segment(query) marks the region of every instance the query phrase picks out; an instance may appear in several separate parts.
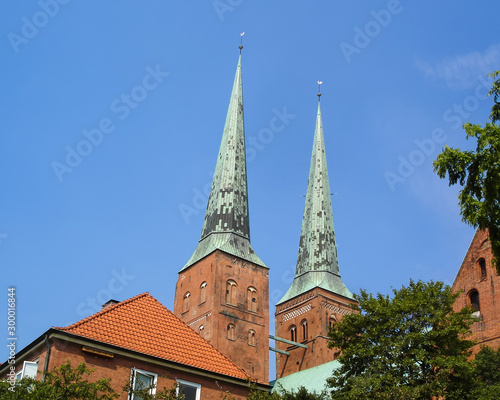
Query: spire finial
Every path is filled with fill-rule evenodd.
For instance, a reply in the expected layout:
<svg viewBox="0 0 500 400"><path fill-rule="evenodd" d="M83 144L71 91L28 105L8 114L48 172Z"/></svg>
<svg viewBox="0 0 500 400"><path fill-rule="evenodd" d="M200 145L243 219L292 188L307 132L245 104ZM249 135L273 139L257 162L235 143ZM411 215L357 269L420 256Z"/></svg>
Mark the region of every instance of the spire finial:
<svg viewBox="0 0 500 400"><path fill-rule="evenodd" d="M241 56L241 52L243 48L242 42L244 34L246 33L244 32L243 31L240 35L241 39L240 37L240 47L239 45L240 54Z"/></svg>
<svg viewBox="0 0 500 400"><path fill-rule="evenodd" d="M318 81L318 92L317 97L318 95L318 101L320 101L321 93L321 84L323 83L322 81Z"/></svg>

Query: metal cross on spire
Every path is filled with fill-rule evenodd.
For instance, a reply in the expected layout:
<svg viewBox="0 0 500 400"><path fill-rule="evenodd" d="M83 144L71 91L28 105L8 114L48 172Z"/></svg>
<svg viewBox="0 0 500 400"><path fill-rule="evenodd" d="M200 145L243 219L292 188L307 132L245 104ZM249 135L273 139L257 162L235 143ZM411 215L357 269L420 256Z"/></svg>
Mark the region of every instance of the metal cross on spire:
<svg viewBox="0 0 500 400"><path fill-rule="evenodd" d="M243 48L242 41L243 37L245 33L246 32L242 32L240 35L240 47L239 45L240 54L241 56L241 52Z"/></svg>

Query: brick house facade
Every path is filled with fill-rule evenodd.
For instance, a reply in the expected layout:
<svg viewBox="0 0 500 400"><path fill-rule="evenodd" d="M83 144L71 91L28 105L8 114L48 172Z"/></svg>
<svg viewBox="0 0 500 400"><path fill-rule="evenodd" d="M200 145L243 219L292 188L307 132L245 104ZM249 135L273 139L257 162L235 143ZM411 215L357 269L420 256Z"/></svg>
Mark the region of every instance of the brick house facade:
<svg viewBox="0 0 500 400"><path fill-rule="evenodd" d="M500 345L500 278L492 261L493 257L487 231L478 230L475 234L452 286L452 292L461 291L455 303L455 310L457 311L468 305L474 308L479 320L472 325L472 338L479 343L474 349L476 353L483 345L497 349Z"/></svg>
<svg viewBox="0 0 500 400"><path fill-rule="evenodd" d="M175 385L191 389L191 396L186 395L186 400L219 400L222 393L229 391L237 400L243 400L248 395L251 383L249 376L214 347L151 296L146 293L128 300L114 304L87 318L67 327L50 329L16 355L15 374L20 375L25 374L41 380L45 372L50 371L68 361L74 367L81 363L94 370L90 378L96 380L102 377L111 378L111 384L116 392L122 392L120 399L134 400L122 391L129 382L133 385L140 380L155 384L158 389L169 388ZM0 378L6 378L11 366L5 362L0 368ZM260 390L269 390L268 385L256 384ZM34 374L28 373L28 366Z"/></svg>

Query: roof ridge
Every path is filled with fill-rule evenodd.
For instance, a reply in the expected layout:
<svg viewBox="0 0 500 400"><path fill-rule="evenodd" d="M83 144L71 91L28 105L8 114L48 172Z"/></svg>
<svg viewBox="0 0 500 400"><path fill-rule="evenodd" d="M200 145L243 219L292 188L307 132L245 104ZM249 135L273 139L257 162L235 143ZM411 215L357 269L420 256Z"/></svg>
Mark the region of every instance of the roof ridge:
<svg viewBox="0 0 500 400"><path fill-rule="evenodd" d="M464 255L462 261L451 286L453 286L455 282L461 273L466 263L467 259L467 258L472 251L471 249L475 241L480 241L479 236L481 236L485 231L487 240L489 237L489 233L487 229L481 229L477 228L474 233L471 240L469 245L467 248L467 250Z"/></svg>
<svg viewBox="0 0 500 400"><path fill-rule="evenodd" d="M127 309L122 310L118 307L132 306L130 307L145 306L154 311L155 317L159 322L169 324L177 331L179 335L192 344L197 346L199 350L216 358L218 363L226 364L221 373L241 379L250 379L250 375L216 347L210 343L195 330L177 316L157 299L148 292L145 292L109 307L66 327L53 327L53 329L98 341L102 343L120 347L126 350L136 351L140 353L173 361L192 366L203 370L217 372L217 369L210 368L187 359L183 360L163 356L158 353L162 351L162 345L152 346L155 350L143 348L138 349L130 346L130 344L119 344L115 342L111 336L103 335L96 336L90 333L89 329L97 324L101 324L100 318L104 318L103 322L109 319L121 319L127 316Z"/></svg>
<svg viewBox="0 0 500 400"><path fill-rule="evenodd" d="M153 296L149 295L153 300L154 300L161 306L177 320L194 333L207 344L214 349L227 360L232 364L241 372L246 376L249 378L251 377L241 368L233 361L223 353L216 347L204 338L194 329L185 322L183 321L163 304Z"/></svg>
<svg viewBox="0 0 500 400"><path fill-rule="evenodd" d="M65 327L54 327L52 328L64 331L68 330L73 329L81 325L99 317L106 313L107 313L121 306L123 306L137 300L142 297L147 296L155 298L148 293L150 292L145 292L131 298L124 300L106 308L102 309L99 311L72 324Z"/></svg>

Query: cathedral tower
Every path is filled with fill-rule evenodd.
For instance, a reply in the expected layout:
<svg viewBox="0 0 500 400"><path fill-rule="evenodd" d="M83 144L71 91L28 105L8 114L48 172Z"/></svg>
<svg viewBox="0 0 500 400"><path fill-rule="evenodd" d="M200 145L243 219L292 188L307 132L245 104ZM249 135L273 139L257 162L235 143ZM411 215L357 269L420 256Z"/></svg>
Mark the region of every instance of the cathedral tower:
<svg viewBox="0 0 500 400"><path fill-rule="evenodd" d="M275 327L276 336L295 343L277 342L277 348L282 351L276 354L276 374L278 378L331 361L337 356L336 352L327 348L329 327L351 311L350 304L356 304L352 294L345 286L339 273L331 200L325 152L320 105L318 99L318 109L306 199L301 232L295 278L290 288L276 306Z"/></svg>
<svg viewBox="0 0 500 400"><path fill-rule="evenodd" d="M262 382L268 382L269 344L269 304L268 269L252 248L250 240L245 145L242 87L241 51L237 68L215 171L200 240L193 254L179 273L174 302L174 313L193 328L251 376Z"/></svg>

